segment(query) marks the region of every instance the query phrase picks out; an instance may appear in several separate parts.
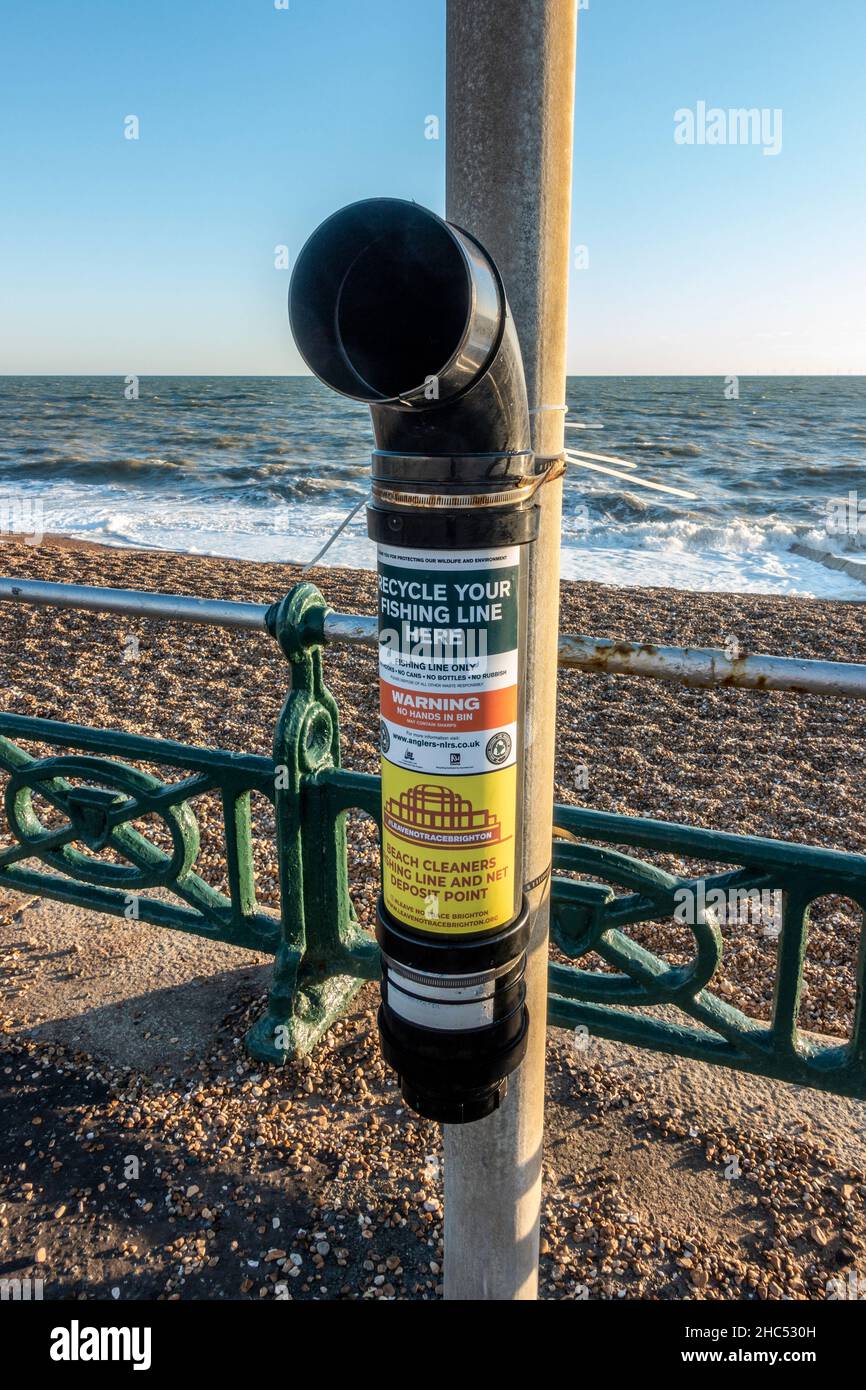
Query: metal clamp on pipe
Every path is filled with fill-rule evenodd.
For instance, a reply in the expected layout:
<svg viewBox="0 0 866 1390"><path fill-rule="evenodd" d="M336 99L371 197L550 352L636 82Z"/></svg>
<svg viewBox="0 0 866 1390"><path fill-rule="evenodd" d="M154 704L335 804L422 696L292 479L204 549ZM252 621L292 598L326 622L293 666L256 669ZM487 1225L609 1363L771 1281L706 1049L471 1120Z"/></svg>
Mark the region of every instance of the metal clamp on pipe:
<svg viewBox="0 0 866 1390"><path fill-rule="evenodd" d="M413 203L377 198L347 207L324 222L300 252L290 288L290 320L298 348L313 372L334 390L370 405L375 437L368 530L378 547L382 816L382 885L377 928L383 964L380 1036L384 1056L398 1073L405 1102L420 1114L449 1124L479 1120L497 1108L526 1049L528 1023L524 978L528 925L522 890L523 671L526 643L526 549L537 537L536 477L522 359L502 280L490 256L469 234Z"/></svg>

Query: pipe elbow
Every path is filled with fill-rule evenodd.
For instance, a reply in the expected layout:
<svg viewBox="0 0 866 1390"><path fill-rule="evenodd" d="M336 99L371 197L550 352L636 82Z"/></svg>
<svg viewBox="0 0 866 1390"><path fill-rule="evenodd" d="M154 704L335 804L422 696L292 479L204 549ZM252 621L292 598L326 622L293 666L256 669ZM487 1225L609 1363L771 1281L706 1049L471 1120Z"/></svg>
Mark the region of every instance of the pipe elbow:
<svg viewBox="0 0 866 1390"><path fill-rule="evenodd" d="M460 458L488 459L491 469L531 468L531 435L525 380L519 343L500 274L491 257L472 236L415 203L386 198L366 200L346 207L326 220L307 241L298 258L289 292L289 317L302 359L323 382L341 394L370 405L378 455L452 460L456 477Z"/></svg>

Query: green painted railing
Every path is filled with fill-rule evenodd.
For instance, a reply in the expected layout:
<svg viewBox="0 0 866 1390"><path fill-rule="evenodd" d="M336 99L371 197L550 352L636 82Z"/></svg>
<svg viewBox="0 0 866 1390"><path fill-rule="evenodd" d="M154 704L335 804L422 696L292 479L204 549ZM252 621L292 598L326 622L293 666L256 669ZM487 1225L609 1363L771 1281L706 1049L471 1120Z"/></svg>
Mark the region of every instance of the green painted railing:
<svg viewBox="0 0 866 1390"><path fill-rule="evenodd" d="M324 681L322 652L327 604L313 584L301 584L268 613L267 626L288 659L292 682L276 728L271 760L9 714L0 714L0 768L6 771L4 840L0 853L0 886L274 953L274 972L267 1013L248 1033L248 1047L258 1059L278 1062L307 1052L348 1005L362 983L378 976L378 947L356 920L348 883L346 817L354 809L379 818L379 779L340 769L338 708ZM863 992L866 956L861 928L855 1016L849 1041L829 1041L799 1030L797 1022L811 903L829 894L844 895L866 912L866 857L557 805L552 892L552 937L564 956L577 960L595 951L609 971L551 963L549 1022L578 1031L843 1094L866 1098ZM770 1023L753 1020L708 990L723 958L723 939L713 902L748 902L756 896L775 905L771 931L778 941L774 1006ZM257 905L250 797L256 791L274 803L280 902L279 917ZM228 895L216 890L195 871L200 841L195 801L206 794L221 797ZM678 920L694 934L693 956L686 965L671 965L626 935L629 924ZM702 879L680 878L614 845L724 866ZM64 751L50 757L32 757L16 738ZM160 777L132 766L132 761L160 768ZM688 1021L671 1020L667 1004Z"/></svg>

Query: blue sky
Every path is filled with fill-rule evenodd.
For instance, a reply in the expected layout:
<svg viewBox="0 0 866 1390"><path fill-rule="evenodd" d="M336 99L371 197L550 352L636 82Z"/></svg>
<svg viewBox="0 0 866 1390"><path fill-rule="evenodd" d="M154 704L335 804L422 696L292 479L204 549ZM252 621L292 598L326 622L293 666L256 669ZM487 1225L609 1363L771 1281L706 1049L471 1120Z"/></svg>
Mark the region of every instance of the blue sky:
<svg viewBox="0 0 866 1390"><path fill-rule="evenodd" d="M290 0L286 11L269 0L85 0L26 5L0 0L0 315L0 373L291 373L301 369L286 324L287 270L275 267L275 246L288 245L291 257L322 217L349 200L377 194L402 195L444 211L444 0ZM861 0L592 0L580 16L570 299L569 370L586 373L866 373L866 258L863 253L866 128L866 4ZM674 113L702 101L711 107L781 109L781 152L767 156L759 145L676 144ZM124 139L124 119L133 114L140 122L139 140ZM429 115L442 119L439 141L424 138Z"/></svg>

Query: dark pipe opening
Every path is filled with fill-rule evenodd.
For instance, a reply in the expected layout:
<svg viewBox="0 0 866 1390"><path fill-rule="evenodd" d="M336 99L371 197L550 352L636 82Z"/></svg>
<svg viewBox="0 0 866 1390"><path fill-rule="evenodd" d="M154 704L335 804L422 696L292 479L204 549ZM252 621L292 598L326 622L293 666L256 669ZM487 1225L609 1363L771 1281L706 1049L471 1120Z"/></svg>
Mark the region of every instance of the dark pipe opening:
<svg viewBox="0 0 866 1390"><path fill-rule="evenodd" d="M525 384L517 337L498 270L488 253L471 235L415 203L390 198L366 200L339 210L315 230L298 256L289 292L290 320L296 343L307 366L330 388L370 406L378 453L435 457L530 454L531 442Z"/></svg>
<svg viewBox="0 0 866 1390"><path fill-rule="evenodd" d="M290 316L295 339L305 361L326 384L343 393L370 402L394 399L423 388L429 377L438 377L461 349L473 311L473 281L466 255L448 225L427 210L399 200L377 199L353 205L328 219L311 237L300 254L290 289Z"/></svg>
<svg viewBox="0 0 866 1390"><path fill-rule="evenodd" d="M336 311L337 332L347 361L374 398L393 398L410 392L441 373L460 346L467 324L470 307L470 287L465 263L457 244L444 228L428 219L419 229L403 227L378 238L363 249L353 263L342 284Z"/></svg>

